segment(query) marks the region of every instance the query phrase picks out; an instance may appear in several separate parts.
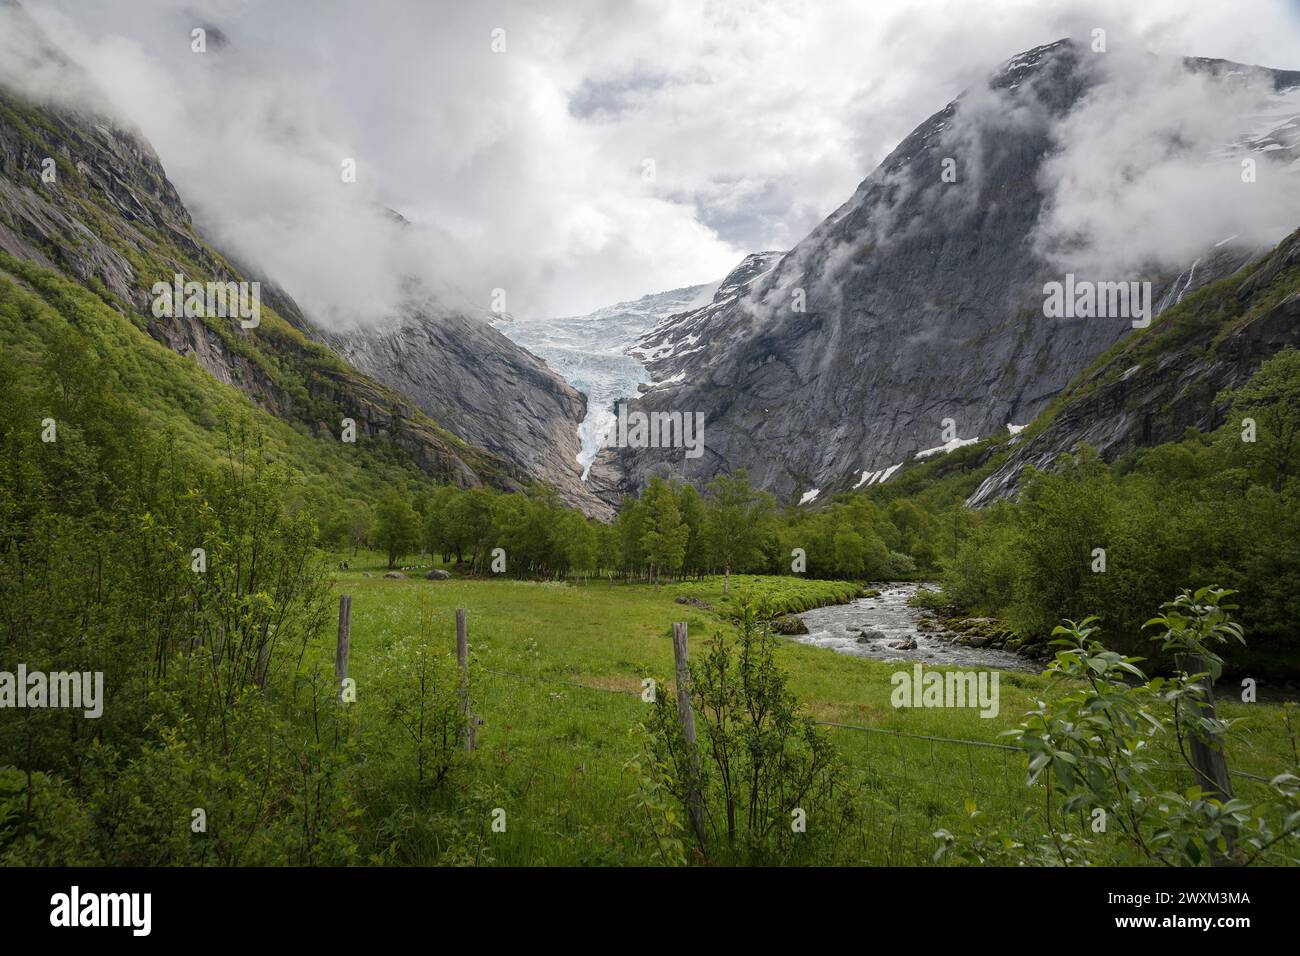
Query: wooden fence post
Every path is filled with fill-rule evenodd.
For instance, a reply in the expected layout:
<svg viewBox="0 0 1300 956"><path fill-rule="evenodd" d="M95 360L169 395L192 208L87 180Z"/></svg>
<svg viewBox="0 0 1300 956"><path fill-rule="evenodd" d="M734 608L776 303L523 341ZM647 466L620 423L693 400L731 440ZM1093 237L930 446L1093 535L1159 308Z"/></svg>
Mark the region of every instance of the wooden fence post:
<svg viewBox="0 0 1300 956"><path fill-rule="evenodd" d="M1189 741L1189 756L1195 772L1196 784L1207 794L1225 803L1233 798L1230 776L1225 754L1220 747L1214 747L1202 739L1198 733L1191 733ZM1208 666L1200 656L1178 654L1176 658L1177 665L1189 674L1206 673L1199 683L1203 690L1203 696L1198 706L1199 716L1215 719L1216 711L1212 680L1208 673ZM1235 847L1232 833L1225 833L1227 844L1227 853L1222 854L1212 847L1210 861L1212 866L1234 866L1233 857Z"/></svg>
<svg viewBox="0 0 1300 956"><path fill-rule="evenodd" d="M460 692L462 713L465 719L464 740L465 751L469 753L475 749L476 739L476 718L471 714L469 692L469 677L467 615L466 608L456 608L456 617L457 656L460 672Z"/></svg>
<svg viewBox="0 0 1300 956"><path fill-rule="evenodd" d="M351 595L340 595L339 616L335 667L336 677L338 684L338 701L342 704L344 695L344 681L347 677L350 648L350 617Z"/></svg>
<svg viewBox="0 0 1300 956"><path fill-rule="evenodd" d="M686 622L674 622L672 626L678 711L691 763L691 778L688 783L688 809L692 827L701 846L705 844L705 830L702 798L698 788L699 778L699 759L696 743L696 731L690 693L690 683L688 649L688 630Z"/></svg>

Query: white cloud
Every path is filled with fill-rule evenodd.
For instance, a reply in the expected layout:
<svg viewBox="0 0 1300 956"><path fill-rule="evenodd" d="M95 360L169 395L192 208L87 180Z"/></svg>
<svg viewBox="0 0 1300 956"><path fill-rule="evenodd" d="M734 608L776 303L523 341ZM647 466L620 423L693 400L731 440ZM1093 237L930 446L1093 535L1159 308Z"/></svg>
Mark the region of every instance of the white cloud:
<svg viewBox="0 0 1300 956"><path fill-rule="evenodd" d="M1262 133L1291 118L1300 119L1300 95L1276 96L1271 80L1245 71L1227 81L1184 68L1181 59L1119 54L1105 56L1105 78L1053 133L1059 151L1044 165L1041 178L1052 199L1039 228L1040 245L1069 271L1119 279L1141 268L1180 270L1229 236L1245 245L1270 246L1300 225L1300 176L1287 172L1248 138L1254 126ZM1255 178L1244 182L1242 160L1255 162ZM1288 141L1300 139L1291 131Z"/></svg>
<svg viewBox="0 0 1300 956"><path fill-rule="evenodd" d="M492 288L506 288L509 308L522 315L580 314L610 302L718 278L748 251L790 247L849 196L880 159L919 122L1018 51L1101 25L1114 44L1296 67L1297 15L1281 0L1190 7L1179 0L1152 0L1134 14L1131 4L1017 0L977 4L948 0L745 2L560 0L536 5L501 2L236 2L26 0L29 9L150 139L205 230L237 256L259 264L318 316L363 317L389 305L398 274L417 273L443 296L487 306ZM230 43L201 57L189 50L189 29L204 23L219 26ZM422 228L395 231L372 204L396 208ZM338 182L339 162L354 155L362 181L349 188ZM507 53L493 55L489 45L493 27L506 29ZM641 179L644 158L655 159L655 181Z"/></svg>

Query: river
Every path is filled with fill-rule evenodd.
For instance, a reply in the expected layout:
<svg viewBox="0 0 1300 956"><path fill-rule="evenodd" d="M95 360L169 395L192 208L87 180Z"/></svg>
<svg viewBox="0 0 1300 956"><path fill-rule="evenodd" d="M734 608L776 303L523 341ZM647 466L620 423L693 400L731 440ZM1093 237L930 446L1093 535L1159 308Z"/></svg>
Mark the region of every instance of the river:
<svg viewBox="0 0 1300 956"><path fill-rule="evenodd" d="M848 655L884 661L919 661L945 665L960 665L1035 673L1043 666L1011 652L993 648L977 648L948 643L940 633L918 630L919 613L906 602L922 585L914 583L888 583L872 585L882 591L878 597L856 599L848 603L817 608L797 615L804 621L810 633L790 637L794 640ZM890 643L915 641L915 649L893 648ZM880 635L861 640L861 631L876 632Z"/></svg>

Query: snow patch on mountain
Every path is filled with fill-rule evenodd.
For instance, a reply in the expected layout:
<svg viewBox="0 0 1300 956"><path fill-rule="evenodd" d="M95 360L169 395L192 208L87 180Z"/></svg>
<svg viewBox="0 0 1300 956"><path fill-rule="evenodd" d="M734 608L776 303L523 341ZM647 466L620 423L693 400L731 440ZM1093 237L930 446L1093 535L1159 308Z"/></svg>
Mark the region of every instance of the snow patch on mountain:
<svg viewBox="0 0 1300 956"><path fill-rule="evenodd" d="M973 444L981 440L977 437L966 439L954 438L942 445L916 452L915 459L923 459L940 453L946 454L963 446Z"/></svg>
<svg viewBox="0 0 1300 956"><path fill-rule="evenodd" d="M874 471L865 470L861 472L861 477L857 483L852 487L854 489L875 484L882 484L890 478L898 469L902 467L902 463L891 466L887 468Z"/></svg>
<svg viewBox="0 0 1300 956"><path fill-rule="evenodd" d="M776 267L784 253L777 251L750 254L725 278L715 286L710 300L678 313L668 315L650 329L628 350L628 354L650 365L672 358L679 359L705 350L706 346L716 344L704 334L716 313L733 303Z"/></svg>

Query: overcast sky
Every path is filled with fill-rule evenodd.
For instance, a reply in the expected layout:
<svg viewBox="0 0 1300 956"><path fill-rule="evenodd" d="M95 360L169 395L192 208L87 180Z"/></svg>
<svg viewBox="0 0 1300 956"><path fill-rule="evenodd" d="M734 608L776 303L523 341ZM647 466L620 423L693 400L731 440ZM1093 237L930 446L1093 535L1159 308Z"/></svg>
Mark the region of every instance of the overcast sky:
<svg viewBox="0 0 1300 956"><path fill-rule="evenodd" d="M488 308L493 288L506 289L508 310L523 316L570 315L643 294L718 279L748 251L789 248L845 199L891 148L916 125L1018 51L1104 27L1113 46L1225 58L1283 68L1300 68L1300 4L1294 0L1165 0L1077 3L1054 0L818 0L783 2L552 0L548 2L342 0L24 0L34 17L106 90L119 111L147 135L207 235L282 283L322 322L362 316L388 306L395 268ZM390 206L418 225L399 241L373 208ZM190 52L194 26L217 27L206 54ZM356 159L358 183L341 183L343 159ZM504 30L505 52L492 51L497 29Z"/></svg>

